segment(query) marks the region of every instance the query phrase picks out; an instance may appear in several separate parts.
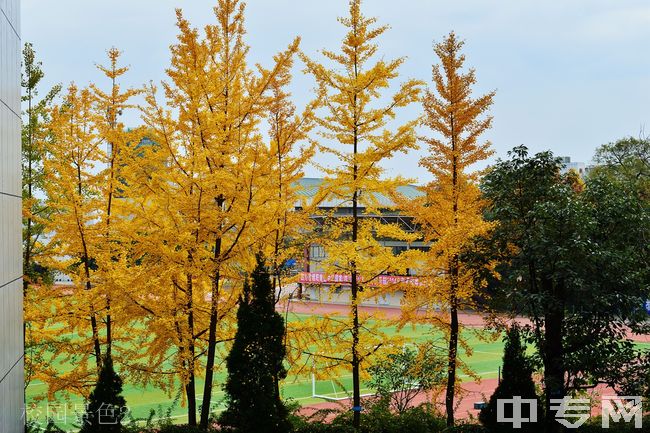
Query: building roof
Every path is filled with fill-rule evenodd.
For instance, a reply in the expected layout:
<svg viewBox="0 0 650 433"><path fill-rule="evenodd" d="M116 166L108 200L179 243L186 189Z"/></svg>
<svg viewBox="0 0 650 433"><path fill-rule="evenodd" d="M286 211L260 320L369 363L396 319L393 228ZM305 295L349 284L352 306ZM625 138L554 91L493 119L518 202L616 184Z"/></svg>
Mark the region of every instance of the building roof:
<svg viewBox="0 0 650 433"><path fill-rule="evenodd" d="M305 177L297 181L297 193L308 200L315 198L319 190L323 187L326 180L322 178L315 178ZM416 185L405 185L397 188L397 191L408 198L414 198L422 195L423 193ZM351 203L346 203L335 197L329 197L321 203L319 207L324 208L332 208L351 207ZM373 193L380 207L390 208L396 205L387 195L379 193ZM300 202L295 205L299 206Z"/></svg>

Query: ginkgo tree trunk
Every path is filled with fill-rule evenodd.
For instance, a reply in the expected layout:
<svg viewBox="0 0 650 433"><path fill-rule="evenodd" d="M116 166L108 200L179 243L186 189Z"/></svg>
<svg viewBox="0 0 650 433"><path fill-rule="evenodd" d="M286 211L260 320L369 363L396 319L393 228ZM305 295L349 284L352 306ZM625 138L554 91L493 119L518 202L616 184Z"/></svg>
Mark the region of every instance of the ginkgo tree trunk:
<svg viewBox="0 0 650 433"><path fill-rule="evenodd" d="M399 153L415 148L415 120L388 129L387 123L395 117L397 110L418 100L421 82L408 80L401 84L392 96L385 95L405 59L399 58L391 61L373 60L378 48L375 40L386 31L387 26L374 26L376 19L362 16L360 0L351 0L349 6L349 16L339 20L347 30L339 52L324 50L323 55L331 65L321 64L303 55L308 70L316 79L324 111L317 119L323 141L318 148L340 159L341 166L333 168L324 168L327 174L321 196L340 201L340 205L351 208L352 216L335 219L328 228L328 237L321 240L328 257L324 265L327 272L343 272L350 275L350 304L349 323L334 333L338 337L327 342L338 341L339 349L329 347L330 354L340 352L341 345L347 345L349 354L338 359L351 367L353 379L353 424L357 429L360 424L361 400L360 385L363 366L382 343L374 332L362 333L364 319L359 313L359 303L372 297L372 281L383 272L404 272L406 266L404 258L395 257L390 247L384 247L379 238L407 239L408 235L397 227L383 224L377 219L362 217L378 213L380 207L387 205L379 201L380 193L387 193L406 182L402 179L383 178L382 162Z"/></svg>
<svg viewBox="0 0 650 433"><path fill-rule="evenodd" d="M422 102L424 110L423 125L432 131L435 135L418 137L428 146L428 153L419 162L431 174L431 181L421 188L425 194L412 200L401 200L404 211L413 216L423 239L430 247L424 255L424 271L421 277L423 284L418 289L408 292L404 312L417 320L423 309L427 311L426 316L436 318L430 322L441 325L448 338L447 384L445 402L448 426L454 424L454 399L457 382L457 368L461 365L458 355L460 333L459 310L474 307L473 301L482 284L474 268L467 266L463 253L472 246L472 239L487 233L491 226L481 216L486 205L476 184L481 172L472 170L474 164L488 158L492 153L489 142L480 142L480 136L490 127L492 120L486 113L492 103L494 92L474 98L471 90L476 81L474 69L463 72L465 57L461 52L463 44L452 31L442 42L435 45L434 50L441 64L433 66L433 89L427 90ZM466 346L467 353L472 350Z"/></svg>

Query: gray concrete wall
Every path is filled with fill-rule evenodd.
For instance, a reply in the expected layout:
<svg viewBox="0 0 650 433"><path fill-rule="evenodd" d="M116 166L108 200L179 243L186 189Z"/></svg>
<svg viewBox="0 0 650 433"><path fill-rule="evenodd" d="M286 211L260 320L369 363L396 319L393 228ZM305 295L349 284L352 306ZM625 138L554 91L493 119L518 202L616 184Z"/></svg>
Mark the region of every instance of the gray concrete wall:
<svg viewBox="0 0 650 433"><path fill-rule="evenodd" d="M303 289L303 293L309 300L327 303L349 305L351 296L350 289L348 285L343 285L336 288L326 284L320 285L312 285L306 284ZM404 295L402 291L395 292L370 298L363 301L360 305L367 306L375 306L400 307Z"/></svg>
<svg viewBox="0 0 650 433"><path fill-rule="evenodd" d="M19 0L0 0L0 433L16 433L24 431L23 375L22 275L21 222L20 113L20 70L21 54Z"/></svg>

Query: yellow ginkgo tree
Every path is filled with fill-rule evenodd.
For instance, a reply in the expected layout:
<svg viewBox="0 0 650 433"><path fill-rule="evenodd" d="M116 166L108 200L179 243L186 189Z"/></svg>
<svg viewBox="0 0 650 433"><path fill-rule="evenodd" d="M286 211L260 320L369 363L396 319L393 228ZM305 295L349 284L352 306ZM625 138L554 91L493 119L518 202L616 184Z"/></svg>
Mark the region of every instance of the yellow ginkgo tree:
<svg viewBox="0 0 650 433"><path fill-rule="evenodd" d="M130 328L132 316L125 311L122 293L130 288L127 252L122 233L127 232L130 215L129 204L124 198L128 188L125 179L137 150L140 137L138 130L128 130L119 118L124 111L133 108L128 101L139 92L129 89L121 91L119 80L129 69L118 65L120 53L116 48L108 51L109 66L97 66L110 81L109 91L104 92L97 84L80 90L74 85L70 86L62 102L51 110L45 164L48 179L46 190L52 213L46 225L51 235L49 264L59 272L72 278L73 286L60 290L53 305L43 305L41 309L44 315L48 310L52 313L47 319L59 333L55 357L73 362L74 368L57 378L45 378L51 386L51 393L61 390L74 391L85 395L94 381L94 372L88 366L88 355L92 354L98 370L104 356L110 356L115 334L115 323L119 323L120 331ZM112 299L117 300L118 310L117 317L112 311ZM121 331L122 337L130 335ZM76 334L78 338L65 337Z"/></svg>
<svg viewBox="0 0 650 433"><path fill-rule="evenodd" d="M316 101L308 104L302 112L297 113L296 108L287 89L292 79L289 69L293 64L290 58L286 69L275 75L270 85L266 117L268 126L270 171L263 181L262 188L273 192L265 206L269 223L264 227L272 227L272 233L264 252L271 262L273 286L280 297L283 292L283 268L287 261L302 256L305 245L306 228L311 225L310 214L313 210L308 202L302 200L298 190L298 183L304 174L303 170L314 154L315 146L308 134L315 126L315 113Z"/></svg>
<svg viewBox="0 0 650 433"><path fill-rule="evenodd" d="M403 179L385 177L382 163L400 152L404 153L416 147L415 121L388 127L398 110L418 100L421 82L406 79L389 97L390 85L399 76L398 71L405 59L401 58L389 61L374 58L378 49L376 39L387 30L387 26L375 26L376 19L366 17L361 13L361 0L351 0L349 6L349 16L338 20L347 30L339 52L322 50L326 63L319 63L303 55L308 70L315 77L318 87L318 99L323 103L317 121L322 139L318 150L335 156L339 164L335 167L322 167L326 174L321 197L334 202L336 207L351 207L351 215L326 219L325 235L320 241L328 256L323 263L326 273L342 273L350 276L349 316L344 320L332 317L325 318L331 328L316 328L328 334L330 338L321 339L322 346L315 355L327 364L351 368L353 379L353 425L359 427L361 406L360 395L361 376L371 357L386 342L386 338L359 310L359 303L374 298L379 292L373 283L381 273L404 273L409 264L405 255L395 256L391 248L380 242L387 239L413 240L411 236L396 225L384 224L375 217L380 210L390 206L384 195L406 183Z"/></svg>
<svg viewBox="0 0 650 433"><path fill-rule="evenodd" d="M62 390L71 390L83 395L94 381L102 360L102 345L99 320L103 306L100 292L95 285L96 251L100 235L96 219L101 200L100 188L101 180L97 173L101 158L100 146L101 142L93 123L92 95L88 89L79 90L73 83L68 88L60 105L53 106L48 127L53 138L49 145L44 167L48 181L45 188L52 213L47 228L50 235L50 255L47 265L69 276L74 283L57 298L59 302L41 306L49 313L49 319L53 329L57 329L61 335L78 335L75 339L57 338L57 349L52 356L63 361L74 361L75 369L50 380L50 394Z"/></svg>
<svg viewBox="0 0 650 433"><path fill-rule="evenodd" d="M120 81L130 68L119 66L121 52L116 48L111 48L107 52L109 62L108 66L98 65L97 67L109 81L110 85L107 91L102 90L102 86L90 84L93 106L92 122L101 146L98 156L100 160L98 177L99 208L93 213L98 224L99 236L96 241L94 260L97 264L96 278L101 288L104 301L102 319L105 325L106 355L111 356L114 337L114 316L131 317L128 313L124 314L125 305L121 294L130 289L131 285L124 234L130 231L130 202L127 198L129 184L125 181L128 171L133 169L133 160L139 157L138 146L142 137L140 129L129 129L121 120L122 113L135 108L132 101L133 97L141 93L141 89L121 89ZM124 325L128 329L130 324L123 321L118 325Z"/></svg>
<svg viewBox="0 0 650 433"><path fill-rule="evenodd" d="M304 157L288 156L294 143L304 138L306 127L271 105L281 105L284 96L272 93L281 89L298 48L298 38L275 57L272 67L251 69L245 61L249 50L244 41L244 4L236 0L219 0L214 9L216 23L206 25L202 33L195 29L177 9L178 40L171 48L171 64L167 71L169 80L163 83L161 93L154 84L148 87L143 115L151 145L144 153L139 169L130 183L141 192L133 198L133 256L136 269L148 276L135 300L143 312L148 309L147 324L154 334L142 340L140 361L131 366L143 381L174 377L180 378L187 407L189 423L207 428L212 407L214 372L219 365L217 356L226 348L223 343L232 339L236 305L244 277L255 264L255 254L272 244L281 229L276 221L284 218L287 200L291 197L287 184L297 176ZM269 146L260 130L260 123L276 114L273 124L284 129L271 138L278 140ZM197 421L196 376L203 376L204 384L200 417ZM275 187L280 171L284 172L280 187ZM171 370L161 371L156 365L171 366ZM285 129L294 129L294 136L286 136ZM280 254L272 245L267 253ZM306 113L303 121L310 122Z"/></svg>
<svg viewBox="0 0 650 433"><path fill-rule="evenodd" d="M399 200L404 211L412 216L429 248L423 255L423 266L418 287L407 292L404 308L405 320L433 323L442 327L448 339L448 376L445 402L448 425L454 424L454 396L457 383L456 374L459 365L458 350L460 335L459 310L472 307L482 284L477 277L476 269L467 265L463 252L472 246L472 239L487 233L491 226L482 217L485 204L478 187L478 180L481 172L473 169L473 165L488 158L492 153L489 142L481 140L481 135L491 126L492 118L486 113L492 103L494 92L474 98L472 94L472 87L476 82L474 69L463 72L465 57L461 52L463 44L452 31L442 42L435 45L434 50L441 64L433 66L433 89L427 90L422 102L424 110L423 125L432 131L434 135L418 137L428 146L428 153L419 163L431 174L431 180L421 188L424 194L411 200Z"/></svg>

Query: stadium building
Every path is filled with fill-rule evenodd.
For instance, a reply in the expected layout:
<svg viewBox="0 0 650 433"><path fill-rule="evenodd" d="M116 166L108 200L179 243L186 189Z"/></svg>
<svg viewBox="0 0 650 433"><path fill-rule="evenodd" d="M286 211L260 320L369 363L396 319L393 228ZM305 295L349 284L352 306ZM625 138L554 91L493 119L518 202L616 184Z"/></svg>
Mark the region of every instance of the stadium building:
<svg viewBox="0 0 650 433"><path fill-rule="evenodd" d="M349 303L350 299L349 286L350 274L326 274L321 264L326 257L325 249L317 244L311 244L304 250L303 270L299 273L298 288L301 298L313 301L335 303ZM380 206L386 206L375 214L364 213L365 209L360 208L362 218L370 218L379 219L384 223L390 223L397 224L409 232L414 232L416 228L411 217L393 209L394 203L385 195L377 194L376 198ZM339 201L325 200L319 204L317 213L310 217L316 222L318 228L325 224L325 213L330 217L349 217L353 214L351 206L342 206ZM298 183L298 193L308 201L315 198L324 181L320 178L303 178ZM426 249L425 243L420 241L409 243L400 240L380 239L382 245L392 248L395 255L408 249ZM399 306L404 293L399 291L366 301L366 305ZM407 279L413 279L413 271L409 271L407 275L383 275L378 277L377 281L379 285L395 283ZM403 186L398 191L406 197L413 198L423 193L415 186ZM300 210L300 203L296 203L296 210Z"/></svg>
<svg viewBox="0 0 650 433"><path fill-rule="evenodd" d="M22 192L21 181L21 132L20 81L21 47L19 21L20 0L0 0L0 433L13 433L24 432L24 399L22 290L21 201Z"/></svg>

